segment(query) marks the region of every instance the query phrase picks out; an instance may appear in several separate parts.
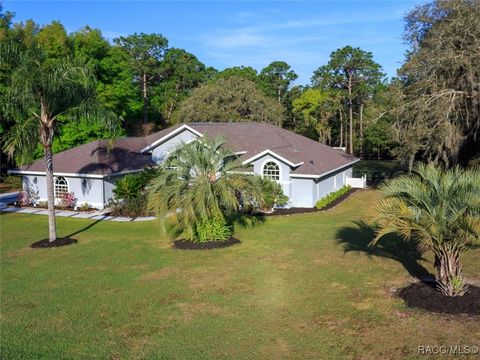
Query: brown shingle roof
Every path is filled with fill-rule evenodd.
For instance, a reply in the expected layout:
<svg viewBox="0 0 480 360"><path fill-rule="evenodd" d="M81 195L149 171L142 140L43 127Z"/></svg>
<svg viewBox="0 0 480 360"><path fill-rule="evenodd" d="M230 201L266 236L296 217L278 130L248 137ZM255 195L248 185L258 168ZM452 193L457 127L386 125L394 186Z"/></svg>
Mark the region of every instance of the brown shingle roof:
<svg viewBox="0 0 480 360"><path fill-rule="evenodd" d="M192 123L187 125L211 138L218 136L223 136L230 148L234 151L246 151L247 153L241 156L242 161L248 159L268 149L293 163L297 164L303 162L303 164L295 168L292 172L294 174L319 175L346 165L357 159L342 151L281 128L267 123L252 123L233 122L229 123Z"/></svg>
<svg viewBox="0 0 480 360"><path fill-rule="evenodd" d="M243 161L261 153L267 149L295 164L303 163L292 170L292 174L319 175L351 163L355 158L341 151L305 137L267 123L231 122L227 123L193 123L186 125L210 138L222 136L230 149L236 152L244 151L247 153L240 155ZM144 137L135 137L119 138L112 142L105 140L98 140L55 154L53 158L54 169L55 173L76 173L85 174L108 175L120 172L138 170L153 164L149 153L140 153L142 149L164 137L182 125L181 124ZM45 167L43 158L19 169L25 171L45 172Z"/></svg>
<svg viewBox="0 0 480 360"><path fill-rule="evenodd" d="M153 165L150 154L141 154L140 150L146 146L145 138L139 138L132 137L128 138L120 138L113 141L105 140L97 140L53 155L53 165L55 173L91 174L98 175L107 175L127 171L133 171L141 169L149 165ZM42 158L29 165L23 166L19 169L23 171L45 172L45 164Z"/></svg>

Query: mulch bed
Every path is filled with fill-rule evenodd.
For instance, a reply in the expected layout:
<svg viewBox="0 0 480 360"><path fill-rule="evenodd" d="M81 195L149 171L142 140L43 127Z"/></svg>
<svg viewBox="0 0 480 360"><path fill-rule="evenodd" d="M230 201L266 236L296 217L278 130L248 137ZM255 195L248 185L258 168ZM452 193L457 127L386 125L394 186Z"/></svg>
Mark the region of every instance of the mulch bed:
<svg viewBox="0 0 480 360"><path fill-rule="evenodd" d="M221 242L219 241L212 241L201 243L194 243L190 241L182 239L183 240L176 240L173 244L174 248L184 250L209 250L219 248L223 248L242 243L237 239L232 237L226 241Z"/></svg>
<svg viewBox="0 0 480 360"><path fill-rule="evenodd" d="M276 209L270 213L266 213L256 214L256 216L280 216L298 214L310 213L328 210L334 207L340 203L359 189L351 189L349 192L338 198L331 203L325 207L321 209L313 208L303 208L299 207L285 208L286 209L280 208Z"/></svg>
<svg viewBox="0 0 480 360"><path fill-rule="evenodd" d="M75 244L79 241L76 240L71 238L58 238L54 241L50 243L49 239L44 239L36 242L30 245L31 248L47 248L58 247Z"/></svg>
<svg viewBox="0 0 480 360"><path fill-rule="evenodd" d="M467 293L462 296L451 297L445 296L437 290L434 281L433 283L417 282L401 290L398 295L405 301L408 306L422 309L433 313L454 314L480 315L480 288L469 284Z"/></svg>

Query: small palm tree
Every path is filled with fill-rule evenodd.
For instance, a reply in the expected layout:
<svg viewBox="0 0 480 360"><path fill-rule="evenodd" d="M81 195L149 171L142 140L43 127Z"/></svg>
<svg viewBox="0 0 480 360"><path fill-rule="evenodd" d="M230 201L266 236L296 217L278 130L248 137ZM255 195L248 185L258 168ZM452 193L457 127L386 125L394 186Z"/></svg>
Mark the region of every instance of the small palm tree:
<svg viewBox="0 0 480 360"><path fill-rule="evenodd" d="M197 226L209 220L215 220L224 224L233 213L239 210L241 206L242 194L247 195L243 199L247 198L260 204L262 203L261 189L255 177L241 172L241 163L236 160L236 156L224 147L224 141L220 139L210 141L203 139L181 145L171 153L164 166L165 170L150 182L148 189L148 207L162 218L166 218L176 213L172 218L188 240L197 241Z"/></svg>
<svg viewBox="0 0 480 360"><path fill-rule="evenodd" d="M110 113L103 111L96 102L95 83L95 78L92 66L85 58L81 57L58 59L47 58L45 54L41 49L36 47L26 50L21 50L13 44L1 44L0 49L0 62L13 64L13 70L11 74L6 96L7 101L3 105L3 112L5 117L14 122L13 126L2 140L5 150L10 156L14 155L18 158L28 158L40 141L43 148L46 167L46 174L49 228L49 239L52 243L57 239L54 208L53 161L52 143L59 117L68 116L78 118L82 116L93 121L101 121L104 125L113 130L118 126L117 119Z"/></svg>
<svg viewBox="0 0 480 360"><path fill-rule="evenodd" d="M381 187L386 197L380 201L376 209L376 220L378 224L378 230L375 238L371 244L375 244L384 234L398 232L406 240L412 240L416 241L420 250L431 250L435 256L435 263L438 288L444 295L451 296L463 295L466 289L462 273L461 254L468 249L468 245L480 243L480 169L465 170L458 167L448 170L444 170L433 165L419 164L414 170L412 175L405 175L390 181Z"/></svg>

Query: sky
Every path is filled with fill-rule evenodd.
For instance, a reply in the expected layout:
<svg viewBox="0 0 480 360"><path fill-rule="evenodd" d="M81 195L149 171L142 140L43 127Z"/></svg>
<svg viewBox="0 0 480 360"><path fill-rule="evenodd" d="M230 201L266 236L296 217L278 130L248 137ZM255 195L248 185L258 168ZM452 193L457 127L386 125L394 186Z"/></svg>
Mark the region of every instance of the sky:
<svg viewBox="0 0 480 360"><path fill-rule="evenodd" d="M16 12L15 21L33 20L43 26L54 20L62 22L68 32L73 32L87 25L101 30L103 35L110 40L133 33L160 33L169 40L169 46L184 49L194 54L204 63L220 70L226 67L245 65L260 70L273 61L286 61L299 76L296 84L308 84L315 69L327 63L331 52L346 45L354 46L373 53L374 58L383 68L388 77L395 76L396 70L402 63L406 48L402 38L404 24L403 17L408 10L422 2L418 0L388 1L225 1L76 1L3 1L4 11Z"/></svg>

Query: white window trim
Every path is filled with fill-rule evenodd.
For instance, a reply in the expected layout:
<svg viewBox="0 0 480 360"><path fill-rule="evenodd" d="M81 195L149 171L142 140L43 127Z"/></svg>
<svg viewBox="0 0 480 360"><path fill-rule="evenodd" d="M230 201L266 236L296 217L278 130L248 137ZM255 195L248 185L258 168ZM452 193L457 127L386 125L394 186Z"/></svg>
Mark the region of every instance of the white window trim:
<svg viewBox="0 0 480 360"><path fill-rule="evenodd" d="M279 170L279 180L273 180L279 183L282 183L282 178L283 180L282 174L283 176L283 170L280 162L274 159L268 158L263 161L261 167L261 177L264 178L264 169L266 164L270 162L274 163L278 166Z"/></svg>
<svg viewBox="0 0 480 360"><path fill-rule="evenodd" d="M292 167L297 167L304 164L304 162L303 161L299 163L296 164L270 150L271 149L267 149L247 159L242 162L243 165L250 163L268 154L269 155L280 160L281 161Z"/></svg>
<svg viewBox="0 0 480 360"><path fill-rule="evenodd" d="M69 182L66 177L62 176L55 176L54 179L54 199L56 200L61 199L61 197L57 197L57 185L61 185L59 184L57 184L57 179L58 181L61 177L65 182L65 185L62 184L61 186L66 186L66 192L67 194L70 190L69 186Z"/></svg>

